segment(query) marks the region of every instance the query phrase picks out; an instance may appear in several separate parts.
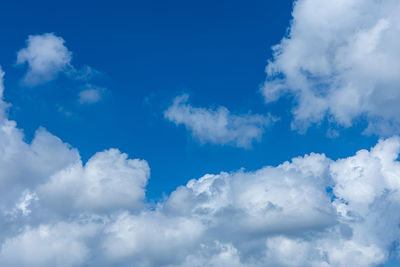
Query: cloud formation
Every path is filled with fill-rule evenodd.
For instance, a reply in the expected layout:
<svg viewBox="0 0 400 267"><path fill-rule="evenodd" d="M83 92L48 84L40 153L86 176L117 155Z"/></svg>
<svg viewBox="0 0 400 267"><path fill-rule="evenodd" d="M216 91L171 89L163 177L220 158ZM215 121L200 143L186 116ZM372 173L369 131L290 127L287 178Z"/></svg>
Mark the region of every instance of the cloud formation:
<svg viewBox="0 0 400 267"><path fill-rule="evenodd" d="M23 79L23 83L29 86L33 86L50 81L56 78L60 72L66 71L69 68L71 68L70 61L71 63L72 54L65 45L64 39L55 35L54 33L47 33L40 35L30 35L26 42L26 47L20 50L17 54L17 65L21 65L28 64L28 71Z"/></svg>
<svg viewBox="0 0 400 267"><path fill-rule="evenodd" d="M312 154L295 158L276 167L268 166L252 172L241 170L229 173L207 174L179 187L163 200L151 205L145 198L145 187L150 175L149 167L145 160L132 159L114 148L97 153L85 163L81 161L79 152L41 127L31 142L27 143L21 130L16 127L16 122L7 119L3 104L0 122L0 266L137 266L141 267L162 266L235 266L239 267L278 266L378 266L397 254L399 241L400 175L400 137L381 139L373 149L359 151L353 156L334 161L321 154Z"/></svg>
<svg viewBox="0 0 400 267"><path fill-rule="evenodd" d="M175 98L172 105L164 112L165 118L178 125L183 124L192 134L192 135L202 143L209 143L226 145L227 144L247 148L255 141L260 141L265 128L269 126L276 120L271 116L264 116L256 114L244 114L238 115L232 114L226 107L218 107L217 109L207 108L200 108L191 106L188 102L189 96L185 94Z"/></svg>
<svg viewBox="0 0 400 267"><path fill-rule="evenodd" d="M400 11L400 4L397 0L379 1L363 1L359 0L339 1L297 0L294 5L293 18L288 35L282 39L281 43L273 48L274 56L266 67L267 77L265 84L262 89L266 102L272 102L286 94L294 95L296 106L293 110L293 127L302 131L306 130L311 124L320 122L326 118L331 122L343 127L350 127L361 117L366 118L368 123L367 133L374 133L384 136L400 133L400 105L396 104L400 102L400 53L398 47L400 32L400 20L398 15Z"/></svg>

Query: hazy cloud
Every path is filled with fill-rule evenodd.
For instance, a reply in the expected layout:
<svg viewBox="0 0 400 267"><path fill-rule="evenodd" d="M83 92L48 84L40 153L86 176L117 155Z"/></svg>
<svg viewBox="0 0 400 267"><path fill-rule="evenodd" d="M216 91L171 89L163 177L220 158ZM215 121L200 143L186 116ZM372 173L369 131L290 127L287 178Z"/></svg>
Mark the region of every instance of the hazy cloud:
<svg viewBox="0 0 400 267"><path fill-rule="evenodd" d="M105 90L104 88L100 88L92 86L93 85L88 85L87 88L79 92L79 98L78 100L80 104L92 104L101 101L103 93Z"/></svg>

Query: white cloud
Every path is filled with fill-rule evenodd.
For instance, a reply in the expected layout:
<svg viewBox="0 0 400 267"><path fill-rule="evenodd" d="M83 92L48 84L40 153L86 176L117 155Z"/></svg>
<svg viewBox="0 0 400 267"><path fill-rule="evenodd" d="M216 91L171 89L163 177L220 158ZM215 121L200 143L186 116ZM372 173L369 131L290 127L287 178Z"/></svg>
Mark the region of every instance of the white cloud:
<svg viewBox="0 0 400 267"><path fill-rule="evenodd" d="M145 161L128 159L127 155L113 149L95 154L85 165L80 162L79 153L43 129L39 130L31 144L25 143L21 132L9 120L2 120L0 144L0 187L2 191L0 219L0 264L7 266L127 266L134 262L136 266L313 266L375 266L385 262L389 256L390 250L400 238L398 210L400 206L400 164L397 160L400 149L400 138L396 137L380 141L372 150L361 150L354 156L334 161L321 154L313 154L295 158L276 167L266 167L253 172L238 171L230 173L208 174L179 187L168 197L151 208L145 205L144 190L149 174L149 169ZM15 214L15 206L20 212Z"/></svg>
<svg viewBox="0 0 400 267"><path fill-rule="evenodd" d="M231 114L229 110L224 107L220 107L216 109L206 108L199 108L191 106L188 102L188 95L184 94L175 98L173 103L164 113L164 117L178 125L183 124L192 134L196 138L202 143L227 144L248 148L255 141L260 141L265 128L272 124L275 119L270 116L265 116L254 114L245 114L239 115Z"/></svg>
<svg viewBox="0 0 400 267"><path fill-rule="evenodd" d="M379 1L345 0L323 2L316 0L299 0L294 3L293 19L288 36L283 39L280 44L274 47L274 57L267 67L267 79L262 89L267 102L275 101L283 95L288 93L294 95L297 104L293 111L294 116L293 127L304 131L310 124L319 122L325 118L341 126L348 127L354 124L359 117L365 117L369 124L367 133L377 133L386 136L395 133L399 133L400 127L400 88L400 53L398 46L400 39L400 4L397 0Z"/></svg>
<svg viewBox="0 0 400 267"><path fill-rule="evenodd" d="M65 42L63 38L55 35L54 33L45 33L40 35L29 35L26 43L26 47L20 50L17 54L17 65L28 65L28 69L26 74L22 81L22 84L28 86L36 86L54 80L62 73L70 79L80 82L87 82L101 73L89 66L85 65L80 69L75 68L71 63L72 56L72 52L65 46ZM91 84L87 84L85 89L78 93L78 102L81 104L90 104L98 102L101 100L105 89Z"/></svg>
<svg viewBox="0 0 400 267"><path fill-rule="evenodd" d="M103 251L109 261L118 263L125 262L135 262L136 266L165 266L178 263L185 259L186 256L196 249L204 233L205 226L199 221L195 219L182 216L181 217L167 216L159 212L145 212L137 216L126 214L122 214L116 218L113 222L104 229L107 237L103 244Z"/></svg>
<svg viewBox="0 0 400 267"><path fill-rule="evenodd" d="M333 161L322 154L312 154L295 158L276 167L269 166L250 172L242 170L230 173L208 174L179 187L164 199L152 205L145 199L145 188L151 172L146 161L131 158L114 148L97 153L84 164L77 150L42 128L38 129L32 141L26 142L22 131L6 115L7 104L0 97L0 236L0 266L137 266L141 267L162 266L234 266L238 267L279 266L377 266L387 261L389 257L399 249L400 225L400 163L397 159L400 152L400 137L394 137L379 141L374 148L357 152L354 156ZM258 115L232 115L225 108L213 109L195 108L187 104L187 96L176 99L165 115L173 121L187 125L199 139L201 135L204 141L220 143L225 138L235 145L245 146L258 138L271 119ZM4 89L3 74L0 70L0 94Z"/></svg>
<svg viewBox="0 0 400 267"><path fill-rule="evenodd" d="M40 267L47 266L63 266L68 267L77 266L81 266L89 259L90 251L84 242L85 235L88 235L93 229L89 224L84 227L74 224L59 223L55 225L42 225L33 229L27 228L19 235L15 237L7 239L2 245L0 256L0 264L3 266L15 267L26 266Z"/></svg>
<svg viewBox="0 0 400 267"><path fill-rule="evenodd" d="M90 104L98 102L102 99L102 95L104 91L104 88L99 88L88 85L88 88L79 92L79 100L78 100L80 104Z"/></svg>
<svg viewBox="0 0 400 267"><path fill-rule="evenodd" d="M27 46L19 51L17 55L17 64L19 65L28 64L28 70L23 80L23 83L30 86L34 86L43 83L48 82L56 78L59 73L67 70L67 68L71 67L70 62L71 62L72 54L65 45L65 40L52 33L46 33L41 35L30 35L26 42Z"/></svg>
<svg viewBox="0 0 400 267"><path fill-rule="evenodd" d="M223 173L219 175L207 175L198 180L192 180L184 187L178 188L164 204L165 211L179 216L189 216L198 218L208 224L207 237L232 246L237 250L242 264L246 266L373 266L386 262L389 252L389 247L395 245L400 236L398 225L400 218L396 211L400 206L399 184L400 162L396 161L400 150L400 138L395 137L378 143L371 151L361 150L355 156L335 161L330 160L322 155L314 154L308 156L296 158L277 167L267 167L253 173ZM328 187L332 188L335 198L331 200Z"/></svg>
<svg viewBox="0 0 400 267"><path fill-rule="evenodd" d="M80 211L107 212L113 212L121 209L126 210L133 210L141 208L145 197L144 189L147 183L150 172L147 162L140 160L128 159L128 155L120 152L116 149L111 149L106 151L96 153L93 157L89 159L85 166L79 161L61 170L50 177L48 182L40 185L37 189L44 201L49 201L49 205L62 211L68 208Z"/></svg>

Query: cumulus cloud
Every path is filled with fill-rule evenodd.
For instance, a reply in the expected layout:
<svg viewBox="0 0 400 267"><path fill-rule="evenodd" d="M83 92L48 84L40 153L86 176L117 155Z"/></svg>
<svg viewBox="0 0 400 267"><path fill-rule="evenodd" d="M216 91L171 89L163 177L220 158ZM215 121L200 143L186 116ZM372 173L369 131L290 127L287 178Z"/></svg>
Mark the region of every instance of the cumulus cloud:
<svg viewBox="0 0 400 267"><path fill-rule="evenodd" d="M96 153L86 163L82 162L79 151L42 128L37 130L32 141L28 142L14 121L8 119L3 94L4 73L0 71L0 266L137 266L141 267L164 266L172 267L213 266L253 267L264 266L379 266L392 257L398 257L400 238L400 163L398 159L400 151L400 137L383 138L371 150L361 150L351 157L333 160L322 154L311 154L294 158L277 166L267 166L251 172L242 170L205 175L179 187L163 199L153 204L145 198L145 188L150 176L150 169L146 161L132 158L116 149L110 149ZM397 20L393 17L372 21L374 12L363 12L376 7L374 2L355 1L338 1L321 4L311 0L296 2L293 25L289 37L284 39L272 63L268 67L271 76L264 89L269 100L275 99L285 91L295 93L300 104L295 111L295 122L297 126L319 121L327 114L338 123L349 126L354 118L364 112L372 126L384 121L395 127L395 122L388 119L397 111L394 84L387 83L388 87L380 87L373 82L367 88L372 95L367 95L356 86L364 85L364 80L352 80L355 72L374 81L379 74L368 76L347 52L361 37L359 54L371 36L379 36L367 46L372 51L380 45L381 35L391 41L391 25ZM165 112L166 118L178 124L183 124L202 142L229 144L246 147L261 137L264 128L272 122L274 118L251 114L235 115L221 107L216 109L191 107L186 95L177 98ZM319 32L324 39L325 35L350 36L353 43L338 43L339 48L329 43L332 58L324 59L325 53L313 48L320 57L307 59L312 53L289 44L307 42L309 38L301 39L302 34L310 34L311 40ZM388 98L381 114L372 108L352 113L345 106L335 113L332 100L339 92L361 94L356 106L371 107L383 99L375 95L378 89L384 92ZM329 64L342 52L348 68L346 75ZM364 18L363 23L355 20L362 28L341 30L354 19L354 12ZM394 11L394 0L381 5L380 13L384 15ZM324 23L311 23L301 26L305 17L312 22L325 18ZM338 20L336 12L344 12L343 18ZM293 56L293 66L288 67L289 57ZM321 27L332 30L324 33L318 31ZM327 78L337 87L328 86ZM338 28L330 28L333 20ZM316 106L307 101L316 100ZM287 87L294 83L299 87ZM391 50L382 50L383 55ZM367 69L375 66L363 66Z"/></svg>
<svg viewBox="0 0 400 267"><path fill-rule="evenodd" d="M256 114L244 114L238 115L232 114L229 110L224 107L220 107L216 109L208 108L200 108L191 106L188 102L189 96L185 94L175 98L172 105L164 112L165 118L178 125L183 124L192 134L192 135L202 143L227 144L247 148L251 146L252 142L256 141L260 141L265 128L271 125L276 119L271 116L264 116Z"/></svg>
<svg viewBox="0 0 400 267"><path fill-rule="evenodd" d="M26 47L20 50L17 54L17 65L28 64L28 70L23 80L24 85L33 86L50 81L56 78L59 73L65 71L71 67L70 62L71 62L72 54L65 45L64 39L52 33L47 33L40 35L30 35L26 42Z"/></svg>
<svg viewBox="0 0 400 267"><path fill-rule="evenodd" d="M116 149L112 149L102 152L97 152L83 167L81 161L78 161L61 170L50 177L49 181L39 186L37 189L43 200L50 200L52 206L61 210L65 210L68 208L78 210L100 212L112 212L120 209L127 210L132 210L140 208L143 202L145 195L144 190L149 176L150 170L146 162L138 159L128 159L128 155L123 153Z"/></svg>
<svg viewBox="0 0 400 267"><path fill-rule="evenodd" d="M361 150L351 157L333 160L320 153L295 158L278 166L268 166L252 172L239 171L205 175L179 187L164 199L154 204L149 204L144 196L150 170L146 161L130 158L116 149L110 149L97 153L84 164L81 160L78 151L40 127L31 143L27 143L15 123L4 116L0 122L0 266L181 266L233 266L237 267L278 266L377 266L396 256L400 235L400 193L400 163L397 159L400 152L400 137L394 137L380 141L371 150Z"/></svg>
<svg viewBox="0 0 400 267"><path fill-rule="evenodd" d="M15 237L7 239L2 245L0 256L0 264L3 266L17 267L18 266L32 266L36 267L51 266L64 266L68 267L77 266L82 266L89 258L90 251L84 241L85 236L89 234L92 230L89 224L83 227L73 224L60 223L55 225L42 225L34 229L27 228L19 235Z"/></svg>
<svg viewBox="0 0 400 267"><path fill-rule="evenodd" d="M275 101L286 94L293 95L297 104L293 110L294 119L293 127L303 131L313 123L317 123L326 118L331 122L343 127L350 127L361 117L367 119L368 124L367 133L375 133L385 136L400 132L400 105L396 104L400 102L400 53L398 47L400 32L400 20L398 15L400 11L400 3L394 0L384 1L364 1L358 0L340 1L297 0L294 5L293 18L288 34L279 44L273 48L274 56L266 67L267 77L265 84L262 89L267 102Z"/></svg>

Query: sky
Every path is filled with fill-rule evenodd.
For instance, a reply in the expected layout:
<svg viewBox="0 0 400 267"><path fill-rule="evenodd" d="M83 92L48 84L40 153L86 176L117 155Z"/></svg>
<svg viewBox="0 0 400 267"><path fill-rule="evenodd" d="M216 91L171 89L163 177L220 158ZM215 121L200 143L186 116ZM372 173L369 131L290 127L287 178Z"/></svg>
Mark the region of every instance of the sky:
<svg viewBox="0 0 400 267"><path fill-rule="evenodd" d="M400 237L400 166L398 160L400 149L400 52L398 48L400 25L398 1L357 0L237 1L90 1L7 1L2 1L0 14L0 140L0 266L315 266L397 266Z"/></svg>

